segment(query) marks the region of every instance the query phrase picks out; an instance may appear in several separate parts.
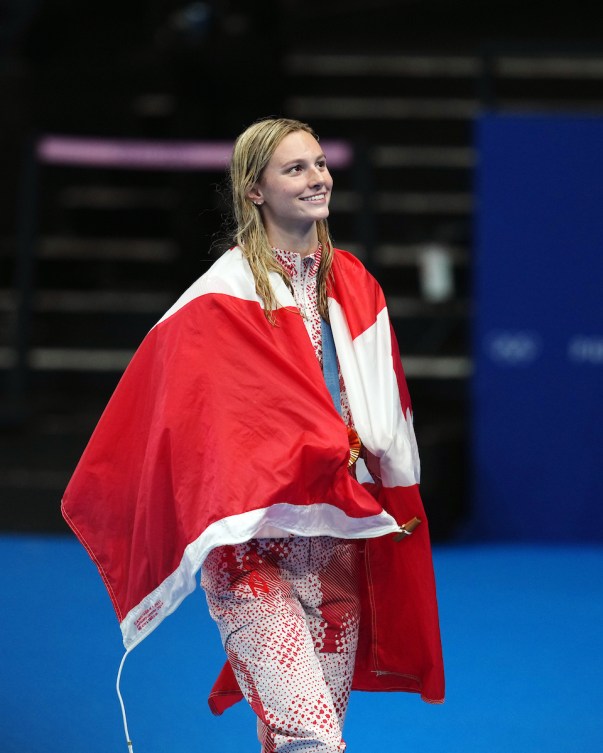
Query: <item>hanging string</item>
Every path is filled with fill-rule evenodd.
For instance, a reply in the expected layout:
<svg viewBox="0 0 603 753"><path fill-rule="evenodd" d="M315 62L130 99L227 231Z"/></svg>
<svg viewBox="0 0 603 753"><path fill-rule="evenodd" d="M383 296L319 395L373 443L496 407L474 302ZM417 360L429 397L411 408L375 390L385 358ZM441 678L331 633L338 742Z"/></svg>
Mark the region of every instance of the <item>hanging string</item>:
<svg viewBox="0 0 603 753"><path fill-rule="evenodd" d="M124 730L129 752L134 753L132 741L130 739L127 722L125 707L120 689L120 685L122 670L129 652L126 651L120 663L116 684L116 690L121 708L124 727Z"/></svg>

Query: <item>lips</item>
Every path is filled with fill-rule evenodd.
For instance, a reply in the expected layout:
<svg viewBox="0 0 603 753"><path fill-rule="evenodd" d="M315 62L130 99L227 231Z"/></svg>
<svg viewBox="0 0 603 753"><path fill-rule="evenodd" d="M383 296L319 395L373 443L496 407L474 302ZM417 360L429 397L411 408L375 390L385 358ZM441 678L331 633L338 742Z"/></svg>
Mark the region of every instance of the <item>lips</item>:
<svg viewBox="0 0 603 753"><path fill-rule="evenodd" d="M320 193L309 197L301 197L300 201L301 200L303 201L312 203L313 202L318 202L326 199L326 193Z"/></svg>

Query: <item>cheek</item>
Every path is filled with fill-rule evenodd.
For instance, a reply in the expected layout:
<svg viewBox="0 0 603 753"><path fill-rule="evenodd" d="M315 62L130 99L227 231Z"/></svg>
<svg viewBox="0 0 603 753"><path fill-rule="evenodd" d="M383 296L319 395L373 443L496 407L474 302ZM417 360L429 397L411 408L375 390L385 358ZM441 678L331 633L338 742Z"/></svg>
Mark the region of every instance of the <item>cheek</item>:
<svg viewBox="0 0 603 753"><path fill-rule="evenodd" d="M303 188L296 185L287 185L289 186L284 186L280 194L280 195L283 200L287 200L296 199L303 190Z"/></svg>

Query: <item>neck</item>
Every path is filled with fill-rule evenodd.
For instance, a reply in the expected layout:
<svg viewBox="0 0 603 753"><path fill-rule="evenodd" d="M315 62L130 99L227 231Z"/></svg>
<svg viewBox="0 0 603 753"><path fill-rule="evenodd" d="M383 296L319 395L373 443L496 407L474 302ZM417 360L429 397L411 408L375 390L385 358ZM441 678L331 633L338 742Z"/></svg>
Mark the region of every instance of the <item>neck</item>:
<svg viewBox="0 0 603 753"><path fill-rule="evenodd" d="M316 226L314 223L307 233L291 233L283 230L269 229L268 236L271 246L284 250L298 253L302 258L310 254L315 252L318 246L318 236Z"/></svg>

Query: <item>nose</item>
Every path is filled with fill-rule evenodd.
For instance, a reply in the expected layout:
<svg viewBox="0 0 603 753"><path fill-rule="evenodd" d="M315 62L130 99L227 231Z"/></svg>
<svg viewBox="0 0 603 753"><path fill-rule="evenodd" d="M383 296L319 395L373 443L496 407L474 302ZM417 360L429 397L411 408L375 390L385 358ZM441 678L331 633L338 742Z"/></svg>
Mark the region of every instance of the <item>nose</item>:
<svg viewBox="0 0 603 753"><path fill-rule="evenodd" d="M311 171L309 175L309 186L318 186L323 184L325 180L324 172L326 172L325 168L322 170L316 166L314 166Z"/></svg>

